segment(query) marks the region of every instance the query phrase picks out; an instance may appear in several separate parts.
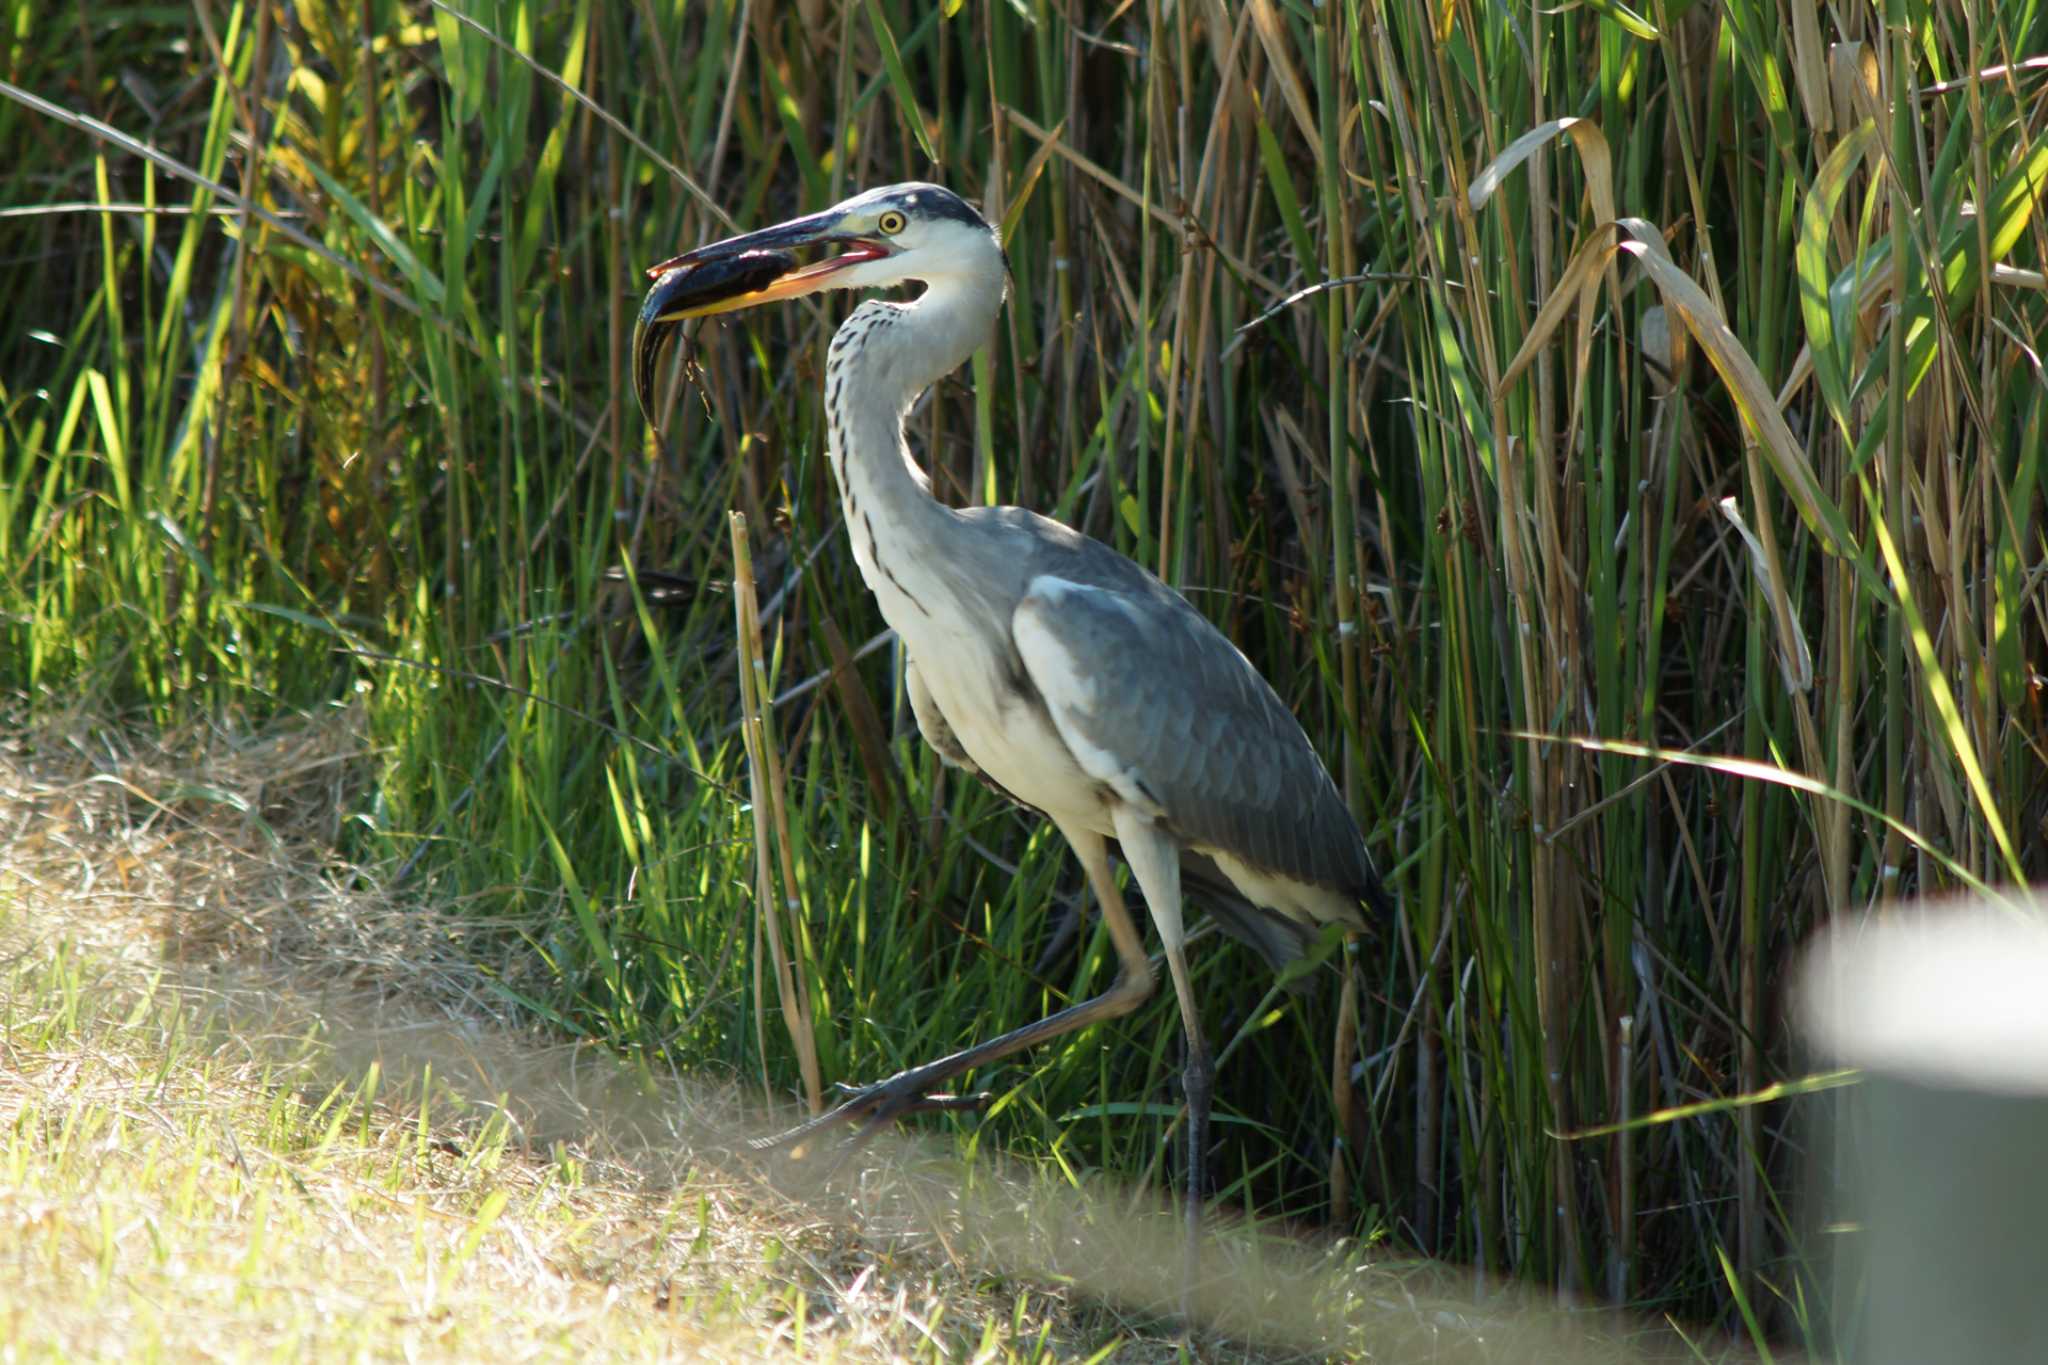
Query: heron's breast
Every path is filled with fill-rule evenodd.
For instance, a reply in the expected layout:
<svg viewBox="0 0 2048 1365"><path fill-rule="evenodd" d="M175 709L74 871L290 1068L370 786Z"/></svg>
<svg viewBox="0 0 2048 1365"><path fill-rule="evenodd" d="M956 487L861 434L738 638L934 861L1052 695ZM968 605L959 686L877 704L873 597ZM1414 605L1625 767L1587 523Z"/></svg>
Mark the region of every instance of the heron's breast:
<svg viewBox="0 0 2048 1365"><path fill-rule="evenodd" d="M1025 680L1002 666L1002 661L986 648L964 647L958 641L911 645L927 689L964 750L980 770L1021 802L1072 823L1111 832L1099 785L1080 768Z"/></svg>

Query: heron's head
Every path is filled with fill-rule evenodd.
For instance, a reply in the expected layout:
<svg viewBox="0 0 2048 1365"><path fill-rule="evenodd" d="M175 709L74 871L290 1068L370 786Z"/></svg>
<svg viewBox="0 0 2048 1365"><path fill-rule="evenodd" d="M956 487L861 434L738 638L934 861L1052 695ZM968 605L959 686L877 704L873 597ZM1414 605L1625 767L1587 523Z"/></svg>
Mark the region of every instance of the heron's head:
<svg viewBox="0 0 2048 1365"><path fill-rule="evenodd" d="M831 289L865 289L921 281L932 287L949 282L992 291L999 301L1008 284L1007 263L995 229L969 204L944 186L907 182L864 192L821 212L697 248L649 269L656 282L646 295L635 329L635 380L642 411L651 414L655 363L674 330L688 319L744 309ZM796 253L819 247L826 252L806 265Z"/></svg>

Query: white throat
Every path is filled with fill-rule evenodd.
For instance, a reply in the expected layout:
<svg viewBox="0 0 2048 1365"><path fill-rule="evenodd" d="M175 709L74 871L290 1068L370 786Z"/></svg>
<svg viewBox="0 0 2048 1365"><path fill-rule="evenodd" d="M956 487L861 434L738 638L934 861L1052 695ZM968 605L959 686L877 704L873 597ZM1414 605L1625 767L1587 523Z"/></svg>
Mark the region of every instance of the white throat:
<svg viewBox="0 0 2048 1365"><path fill-rule="evenodd" d="M956 532L954 513L932 499L928 477L910 453L902 422L917 397L936 380L955 369L988 339L1004 294L999 274L994 288L980 287L971 277L950 275L933 279L922 296L906 303L871 300L857 307L837 331L829 349L825 385L830 458L841 493L844 518L862 576L879 601L885 618L908 640L932 619L935 601L950 592L944 578L948 542Z"/></svg>

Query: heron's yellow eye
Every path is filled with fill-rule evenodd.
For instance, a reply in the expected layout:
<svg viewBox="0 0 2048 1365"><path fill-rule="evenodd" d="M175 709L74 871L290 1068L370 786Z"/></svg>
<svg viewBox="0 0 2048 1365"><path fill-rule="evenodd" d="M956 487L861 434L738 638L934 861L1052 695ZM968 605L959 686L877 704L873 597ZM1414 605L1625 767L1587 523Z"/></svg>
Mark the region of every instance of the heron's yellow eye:
<svg viewBox="0 0 2048 1365"><path fill-rule="evenodd" d="M904 214L890 209L881 214L877 221L878 230L885 235L893 236L903 231L907 224Z"/></svg>

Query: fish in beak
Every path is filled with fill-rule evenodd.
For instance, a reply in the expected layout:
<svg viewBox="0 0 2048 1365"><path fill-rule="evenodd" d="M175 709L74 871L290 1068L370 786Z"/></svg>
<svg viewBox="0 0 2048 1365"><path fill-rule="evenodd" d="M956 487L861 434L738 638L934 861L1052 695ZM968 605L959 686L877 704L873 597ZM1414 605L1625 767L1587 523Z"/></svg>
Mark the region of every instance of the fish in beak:
<svg viewBox="0 0 2048 1365"><path fill-rule="evenodd" d="M833 276L849 267L891 255L888 244L840 231L843 215L830 211L697 248L648 269L654 282L645 297L636 322L633 346L635 391L643 413L651 423L655 421L654 378L666 346L684 321L796 297L829 287ZM820 244L840 245L840 253L801 266L795 251Z"/></svg>
<svg viewBox="0 0 2048 1365"><path fill-rule="evenodd" d="M633 347L635 390L643 413L651 424L657 419L654 407L655 374L663 354L684 319L748 305L740 301L766 293L779 280L797 268L797 257L786 251L758 250L681 265L665 262L645 298L636 322Z"/></svg>

